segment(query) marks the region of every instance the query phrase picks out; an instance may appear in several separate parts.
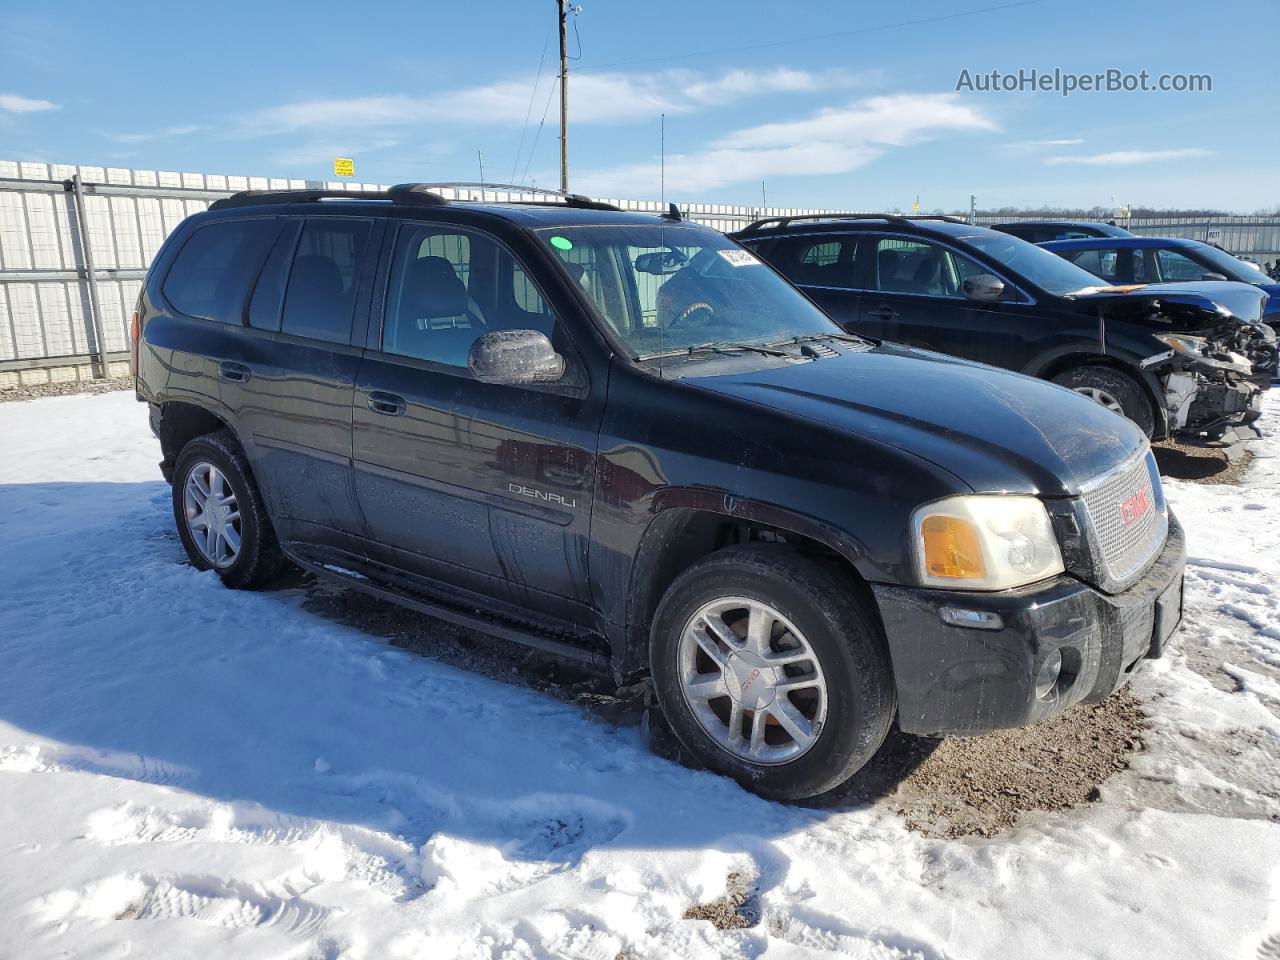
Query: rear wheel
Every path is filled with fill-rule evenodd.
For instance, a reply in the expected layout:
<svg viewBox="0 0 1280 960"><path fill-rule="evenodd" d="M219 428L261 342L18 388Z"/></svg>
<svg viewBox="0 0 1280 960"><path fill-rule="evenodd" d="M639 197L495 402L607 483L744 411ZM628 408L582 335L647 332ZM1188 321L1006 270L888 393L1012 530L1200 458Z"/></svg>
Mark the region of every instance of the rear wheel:
<svg viewBox="0 0 1280 960"><path fill-rule="evenodd" d="M1148 438L1154 433L1155 419L1151 404L1143 387L1135 379L1120 371L1105 366L1088 365L1074 368L1054 377L1053 382L1066 387L1133 421Z"/></svg>
<svg viewBox="0 0 1280 960"><path fill-rule="evenodd" d="M657 696L672 730L687 750L707 767L732 777L756 792L779 799L804 799L830 791L849 779L876 753L888 732L895 710L894 690L880 622L844 576L785 547L752 545L721 550L687 570L670 586L657 611L651 641L651 665Z"/></svg>
<svg viewBox="0 0 1280 960"><path fill-rule="evenodd" d="M283 557L242 451L228 432L222 431L196 438L185 445L176 460L173 478L173 509L180 538L193 565L202 570L214 569L226 585L236 588L258 586L279 572Z"/></svg>

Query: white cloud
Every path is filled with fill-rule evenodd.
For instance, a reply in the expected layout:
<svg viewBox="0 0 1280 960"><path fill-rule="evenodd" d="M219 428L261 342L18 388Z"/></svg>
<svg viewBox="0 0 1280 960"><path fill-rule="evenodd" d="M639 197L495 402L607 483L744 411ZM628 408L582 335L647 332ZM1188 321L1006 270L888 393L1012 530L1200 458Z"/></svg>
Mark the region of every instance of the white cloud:
<svg viewBox="0 0 1280 960"><path fill-rule="evenodd" d="M586 73L570 76L570 97L573 123L608 123L655 117L660 113L687 113L748 98L777 93L813 92L865 82L865 78L841 71L818 73L780 68L762 71L735 69L713 76L690 70L671 70L654 73ZM305 101L255 111L244 120L243 132L254 135L284 134L307 130L398 128L432 122L471 125L523 124L532 92L532 77L452 90L424 97L393 95ZM534 115L539 117L551 91L552 79L545 77L534 98Z"/></svg>
<svg viewBox="0 0 1280 960"><path fill-rule="evenodd" d="M920 143L942 133L997 130L996 122L952 93L936 94L901 94L868 98L842 108L828 108L797 120L763 124L735 131L695 153L667 156L665 181L673 192L687 194L771 176L816 176L846 173L881 157L888 148ZM593 191L629 195L652 192L659 180L659 162L654 161L583 173L577 179L588 181Z"/></svg>
<svg viewBox="0 0 1280 960"><path fill-rule="evenodd" d="M197 132L204 128L197 125L175 125L154 131L142 133L131 133L107 134L108 138L116 142L124 144L134 144L186 136Z"/></svg>
<svg viewBox="0 0 1280 960"><path fill-rule="evenodd" d="M61 109L59 105L47 100L29 98L10 93L0 93L0 111L15 113L24 113L55 110Z"/></svg>
<svg viewBox="0 0 1280 960"><path fill-rule="evenodd" d="M1198 148L1177 148L1161 150L1137 150L1117 151L1088 155L1065 155L1046 157L1044 163L1048 165L1122 166L1130 166L1163 161L1207 156L1212 155L1214 151Z"/></svg>

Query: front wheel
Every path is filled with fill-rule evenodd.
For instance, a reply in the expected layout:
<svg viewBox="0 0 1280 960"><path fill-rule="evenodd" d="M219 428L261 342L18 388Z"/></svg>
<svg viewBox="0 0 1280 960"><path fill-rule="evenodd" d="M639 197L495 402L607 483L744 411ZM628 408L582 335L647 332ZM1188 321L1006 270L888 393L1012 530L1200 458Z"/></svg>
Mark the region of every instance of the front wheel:
<svg viewBox="0 0 1280 960"><path fill-rule="evenodd" d="M870 760L886 737L895 712L895 694L882 630L877 618L845 576L790 549L773 545L751 545L721 550L683 572L668 589L654 619L650 655L656 693L668 722L685 748L707 766L770 798L797 800L816 796L840 786Z"/></svg>
<svg viewBox="0 0 1280 960"><path fill-rule="evenodd" d="M261 585L277 573L282 563L282 554L244 455L230 434L224 431L194 438L178 453L173 476L173 509L180 538L191 562L199 569L216 571L227 586L241 588Z"/></svg>
<svg viewBox="0 0 1280 960"><path fill-rule="evenodd" d="M1054 383L1064 386L1129 419L1137 425L1149 439L1153 435L1155 422L1153 410L1144 389L1135 379L1120 371L1105 366L1088 365L1070 369L1052 379Z"/></svg>

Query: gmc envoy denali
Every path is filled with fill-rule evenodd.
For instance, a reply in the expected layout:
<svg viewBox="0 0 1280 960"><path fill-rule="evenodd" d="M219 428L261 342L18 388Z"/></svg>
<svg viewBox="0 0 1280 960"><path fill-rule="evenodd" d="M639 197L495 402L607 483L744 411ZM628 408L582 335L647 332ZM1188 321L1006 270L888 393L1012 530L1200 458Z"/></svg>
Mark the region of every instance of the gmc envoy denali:
<svg viewBox="0 0 1280 960"><path fill-rule="evenodd" d="M673 732L696 759L771 798L803 799L837 788L873 757L894 722L909 734L970 734L1032 723L1111 694L1179 625L1185 541L1166 503L1147 440L1133 424L1069 390L1004 370L847 334L772 269L730 238L681 218L625 212L572 194L505 203L449 202L423 184L377 192L242 192L186 220L165 244L148 273L132 328L138 398L148 402L180 536L191 561L236 588L262 584L286 558L318 576L496 635L606 666L619 681L648 675Z"/></svg>

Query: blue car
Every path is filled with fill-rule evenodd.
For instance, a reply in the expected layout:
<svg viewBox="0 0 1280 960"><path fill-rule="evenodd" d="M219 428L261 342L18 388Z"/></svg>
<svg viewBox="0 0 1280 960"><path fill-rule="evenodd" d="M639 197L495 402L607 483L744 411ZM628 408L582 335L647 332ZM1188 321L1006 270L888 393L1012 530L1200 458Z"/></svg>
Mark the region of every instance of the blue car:
<svg viewBox="0 0 1280 960"><path fill-rule="evenodd" d="M1099 277L1117 285L1214 280L1246 282L1269 293L1262 319L1272 327L1280 329L1280 285L1254 265L1239 259L1212 245L1191 239L1131 236L1049 241L1039 244Z"/></svg>

